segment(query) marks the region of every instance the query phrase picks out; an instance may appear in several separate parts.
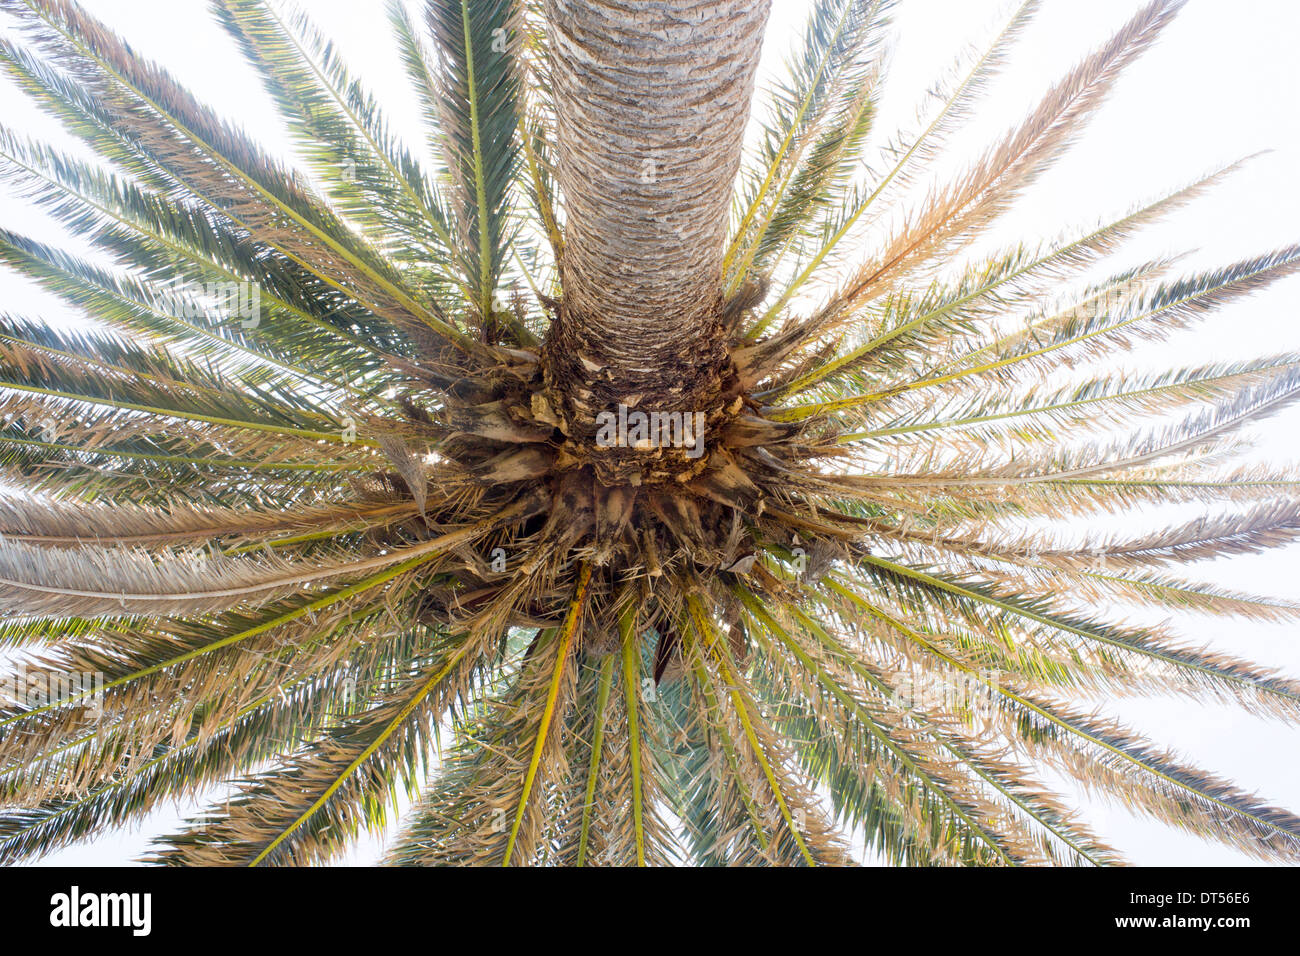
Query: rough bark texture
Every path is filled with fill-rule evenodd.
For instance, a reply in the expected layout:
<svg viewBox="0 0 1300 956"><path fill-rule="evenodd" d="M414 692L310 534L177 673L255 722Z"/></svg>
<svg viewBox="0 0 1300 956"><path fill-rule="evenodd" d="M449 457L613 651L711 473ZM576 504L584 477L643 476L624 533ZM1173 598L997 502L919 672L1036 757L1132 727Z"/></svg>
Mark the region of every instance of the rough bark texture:
<svg viewBox="0 0 1300 956"><path fill-rule="evenodd" d="M769 4L768 0L546 0L558 127L557 176L566 207L565 251L562 264L565 299L548 341L547 356L556 409L578 446L586 446L594 415L622 403L648 410L701 410L712 416L735 396L722 315L721 264L730 203Z"/></svg>

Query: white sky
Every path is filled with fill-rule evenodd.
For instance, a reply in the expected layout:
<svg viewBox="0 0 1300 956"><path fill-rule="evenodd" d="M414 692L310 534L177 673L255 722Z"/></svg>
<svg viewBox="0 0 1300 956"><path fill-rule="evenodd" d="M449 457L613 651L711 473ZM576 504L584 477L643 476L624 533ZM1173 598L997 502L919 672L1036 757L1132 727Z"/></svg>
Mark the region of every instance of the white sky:
<svg viewBox="0 0 1300 956"><path fill-rule="evenodd" d="M1193 0L1158 45L1131 69L1083 139L998 229L1000 239L1037 240L1090 224L1244 155L1273 150L1211 195L1131 246L1136 257L1193 249L1189 270L1270 250L1300 239L1300 191L1294 183L1300 163L1300 5L1291 0ZM209 20L205 0L82 0L144 54L163 63L199 96L243 124L250 134L277 152L288 150L288 137L259 85L223 32ZM1107 709L1144 729L1151 737L1295 812L1300 812L1300 730L1246 716L1231 708L1161 700L1116 702ZM980 119L958 137L954 162L1019 119L1039 92L1141 5L1137 0L1047 0L1043 14L1014 50L1013 64L983 102ZM905 0L895 25L898 40L878 129L907 125L923 91L966 43L986 38L1008 8L1009 0ZM389 108L410 140L417 141L417 118L378 0L306 0L304 5ZM1224 311L1168 359L1183 365L1300 349L1295 303L1300 280L1290 280ZM1250 862L1239 854L1089 801L1085 814L1134 864L1237 864ZM1300 642L1293 628L1231 622L1196 631L1194 638L1300 675ZM1296 547L1197 569L1228 587L1295 598ZM143 850L150 835L173 828L178 813L159 810L143 828L108 835L95 844L50 854L42 863L70 865L118 865ZM780 56L800 32L809 0L775 0L759 83L780 65ZM0 273L1 308L53 317L67 317L67 309L8 273ZM0 123L65 143L62 133L6 86L0 86ZM0 223L43 239L69 243L63 231L13 197L0 194ZM1300 415L1291 413L1261 429L1259 457L1286 462L1296 459L1294 436ZM364 864L378 857L378 841L367 841L345 861Z"/></svg>

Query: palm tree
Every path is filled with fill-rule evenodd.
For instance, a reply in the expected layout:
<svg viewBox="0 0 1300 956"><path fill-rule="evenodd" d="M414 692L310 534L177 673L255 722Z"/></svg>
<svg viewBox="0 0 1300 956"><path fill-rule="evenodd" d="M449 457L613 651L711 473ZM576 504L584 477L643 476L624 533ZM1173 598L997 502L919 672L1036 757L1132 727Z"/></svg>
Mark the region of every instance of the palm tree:
<svg viewBox="0 0 1300 956"><path fill-rule="evenodd" d="M1154 0L1050 89L1040 106L959 176L916 201L909 192L1035 13L1032 0L943 86L917 127L885 141L874 128L890 0L817 0L800 50L744 150L767 1L426 0L421 21L400 1L388 10L428 139L409 144L311 21L276 2L215 0L214 13L258 72L296 139L303 168L287 168L70 0L2 0L24 40L0 39L0 62L28 95L84 143L94 160L0 129L3 176L95 248L84 256L0 229L0 261L72 303L96 326L82 332L11 314L0 315L0 645L23 654L0 716L0 858L36 856L234 779L233 791L150 855L167 864L304 864L328 861L362 831L383 829L403 792L414 802L386 853L397 864L839 864L855 833L892 863L1107 864L1119 858L1041 778L1055 772L1164 822L1272 861L1300 857L1300 820L1090 711L1078 695L1173 693L1297 721L1300 685L1244 660L1189 648L1174 630L1120 623L1130 609L1293 621L1298 606L1174 576L1169 565L1289 543L1300 526L1300 471L1232 466L1239 430L1300 396L1300 360L1291 354L1141 376L1110 371L1102 361L1124 342L1157 342L1300 267L1300 245L1180 278L1165 259L1090 278L1131 233L1195 198L1226 169L1059 241L974 257L969 247L1086 124L1126 66L1155 41L1182 3ZM1200 505L1196 519L1110 533L1086 525L1095 514L1150 514L1163 504ZM865 234L865 253L828 271Z"/></svg>

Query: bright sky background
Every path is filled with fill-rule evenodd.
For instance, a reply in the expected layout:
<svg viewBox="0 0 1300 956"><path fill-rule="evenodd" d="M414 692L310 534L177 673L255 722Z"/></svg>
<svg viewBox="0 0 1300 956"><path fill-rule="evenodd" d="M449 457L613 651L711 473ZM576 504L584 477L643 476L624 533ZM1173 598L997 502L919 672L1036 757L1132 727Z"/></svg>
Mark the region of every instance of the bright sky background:
<svg viewBox="0 0 1300 956"><path fill-rule="evenodd" d="M1291 0L1193 0L1158 45L1130 70L1085 137L998 229L998 239L1035 241L1091 224L1245 155L1272 150L1208 197L1131 246L1135 258L1192 249L1188 270L1266 251L1300 239L1300 192L1294 181L1300 162L1300 57L1300 5ZM288 137L257 81L226 36L209 18L205 0L84 0L86 6L146 55L160 61L201 98L241 123L252 136L277 152L288 150ZM1169 746L1295 812L1300 812L1300 730L1247 716L1230 707L1162 700L1108 702L1107 708ZM1020 118L1040 91L1141 5L1137 0L1046 0L1044 12L1014 50L1013 64L984 99L979 119L956 139L953 165ZM878 130L907 125L923 93L965 44L989 37L1009 7L1008 0L904 0ZM378 0L307 0L305 6L384 101L412 142L419 136L416 114ZM1223 311L1168 360L1189 364L1300 349L1295 303L1300 283L1294 278ZM1250 862L1240 855L1088 800L1085 816L1134 863L1222 865ZM1300 676L1300 643L1294 628L1227 621L1190 636ZM1197 568L1227 587L1294 598L1298 547ZM110 834L93 845L51 854L45 864L118 865L143 850L150 836L173 828L179 813L160 809L144 828ZM775 0L760 76L760 87L801 29L809 0ZM66 144L59 129L5 86L0 86L0 123ZM3 309L60 318L68 310L8 273L0 273ZM0 194L0 223L42 239L69 243L63 231L16 198ZM1290 413L1261 428L1258 458L1292 462L1300 414ZM345 861L366 864L378 857L379 841L367 841Z"/></svg>

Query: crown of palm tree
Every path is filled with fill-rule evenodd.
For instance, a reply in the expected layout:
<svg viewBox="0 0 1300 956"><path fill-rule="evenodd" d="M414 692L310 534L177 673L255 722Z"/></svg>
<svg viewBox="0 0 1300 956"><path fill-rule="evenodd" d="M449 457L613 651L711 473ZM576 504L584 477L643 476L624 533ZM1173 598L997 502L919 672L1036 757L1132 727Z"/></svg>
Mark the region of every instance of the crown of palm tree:
<svg viewBox="0 0 1300 956"><path fill-rule="evenodd" d="M1038 4L1024 2L990 46L943 84L920 123L872 151L889 0L820 0L751 151L743 148L767 1L427 0L421 23L398 1L389 14L428 140L408 145L329 41L293 9L259 0L216 0L215 14L259 73L300 147L301 171L275 159L69 0L2 0L24 42L0 38L0 61L25 92L94 151L93 162L0 128L3 176L99 251L94 261L0 228L0 261L68 300L98 325L81 333L8 313L0 318L0 643L27 653L0 717L0 858L40 854L234 778L231 797L154 849L157 863L320 863L387 822L402 791L415 800L387 855L396 864L837 863L856 833L892 863L1103 864L1119 859L1039 777L1054 771L1166 822L1272 860L1300 856L1300 821L1078 704L1079 693L1174 693L1297 720L1300 685L1236 658L1192 649L1172 630L1119 623L1119 606L1292 620L1297 606L1174 577L1168 565L1291 542L1300 526L1300 472L1230 467L1238 429L1300 396L1300 359L1289 355L1140 376L1110 373L1098 362L1123 342L1160 340L1298 268L1300 246L1174 280L1164 259L1086 279L1134 231L1193 199L1224 170L1066 239L975 259L967 250L1084 126L1127 65L1155 40L1182 3L1155 0L1049 90L1039 107L957 177L910 203L905 194L997 70ZM1181 525L1072 537L1078 519L1172 502L1199 504L1204 515ZM842 251L870 228L878 235L847 265Z"/></svg>

